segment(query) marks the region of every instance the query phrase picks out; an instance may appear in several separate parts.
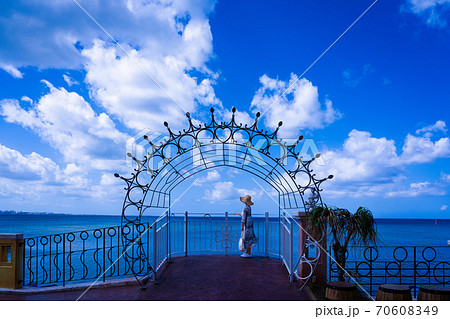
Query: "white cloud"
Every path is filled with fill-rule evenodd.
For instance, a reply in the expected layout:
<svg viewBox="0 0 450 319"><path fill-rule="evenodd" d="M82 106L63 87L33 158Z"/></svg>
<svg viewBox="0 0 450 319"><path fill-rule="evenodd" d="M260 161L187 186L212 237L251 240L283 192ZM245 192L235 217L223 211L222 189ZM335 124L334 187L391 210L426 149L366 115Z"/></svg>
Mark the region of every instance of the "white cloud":
<svg viewBox="0 0 450 319"><path fill-rule="evenodd" d="M64 175L89 176L89 185L77 192L80 197L107 196L109 189L117 187L110 170L121 171L124 161L126 134L117 129L113 120L122 122L132 133L146 127L156 130L164 129L161 124L169 118L172 130L186 125L184 111L196 112L200 105L221 105L212 88L219 75L207 67L207 63L213 56L212 36L208 16L214 9L215 1L205 0L169 1L124 0L112 2L105 0L79 2L119 43L128 53L123 52L72 0L62 0L47 2L32 0L18 0L4 5L0 11L0 42L5 50L0 50L0 67L15 77L22 77L21 67L33 66L39 70L50 68L63 69L63 78L69 87L80 83L69 76L71 69L82 70L86 77L82 80L89 91L89 97L106 111L97 113L81 95L63 88L56 88L48 82L43 81L51 90L36 101L24 96L21 103L13 99L0 101L0 113L7 122L16 123L37 133L40 138L62 154L67 168L58 170ZM42 175L24 170L26 177L42 178L46 174L51 174L50 170L41 170ZM46 184L34 190L44 193ZM216 180L213 173L207 177L209 181ZM182 107L177 106L168 95L172 96ZM13 174L8 166L8 172L18 178L17 172ZM155 79L164 89L160 88L151 77ZM69 191L65 186L61 192Z"/></svg>
<svg viewBox="0 0 450 319"><path fill-rule="evenodd" d="M211 189L206 189L203 199L204 199L211 203L217 203L231 201L235 201L239 200L239 197L248 195L252 196L252 201L260 199L267 194L260 188L254 189L237 188L232 181L225 181L221 182L216 182Z"/></svg>
<svg viewBox="0 0 450 319"><path fill-rule="evenodd" d="M427 181L421 182L412 183L407 187L403 189L397 189L386 192L386 197L413 197L431 195L445 195L446 192L440 185L431 183Z"/></svg>
<svg viewBox="0 0 450 319"><path fill-rule="evenodd" d="M73 85L77 85L80 83L69 76L65 74L63 74L63 78L65 82L66 82L69 87Z"/></svg>
<svg viewBox="0 0 450 319"><path fill-rule="evenodd" d="M369 181L376 182L381 182L391 178L399 173L398 167L400 163L394 141L386 139L385 137L379 138L372 137L370 133L356 130L352 130L348 135L348 137L344 142L341 150L334 151L330 150L321 153L326 165L322 169L335 176L334 181L357 183Z"/></svg>
<svg viewBox="0 0 450 319"><path fill-rule="evenodd" d="M431 162L438 158L445 158L450 156L450 141L448 137L443 137L438 140L432 141L433 132L441 132L446 133L447 131L445 122L439 119L435 124L423 127L423 128L416 130L416 134L423 136L416 136L409 134L406 136L402 151L403 152L401 156L402 161L408 164L415 163L426 163Z"/></svg>
<svg viewBox="0 0 450 319"><path fill-rule="evenodd" d="M88 179L83 175L81 170L74 164L68 164L66 168L62 168L50 159L42 156L34 152L28 155L23 155L16 150L12 149L0 144L0 177L4 195L10 194L26 194L28 191L34 194L39 191L43 191L50 188L63 188L67 191L74 190L81 190L86 188L88 184Z"/></svg>
<svg viewBox="0 0 450 319"><path fill-rule="evenodd" d="M82 65L83 59L79 51L79 47L88 47L92 44L94 39L109 39L102 29L97 26L73 0L44 1L34 0L16 0L16 1L2 5L0 24L0 41L3 45L0 54L0 62L15 68L32 65L41 68L55 68L76 69ZM202 38L195 38L199 31L194 28L186 26L192 20L198 20L207 21L207 16L214 8L215 1L176 1L164 0L158 1L132 0L111 1L105 0L92 1L80 0L80 4L88 12L115 38L121 42L132 43L141 48L146 47L157 51L161 48L170 49L170 45L179 34L189 33L187 41L199 42L199 46L191 45L192 54L201 47ZM171 47L176 51L177 47Z"/></svg>
<svg viewBox="0 0 450 319"><path fill-rule="evenodd" d="M15 78L23 78L23 74L17 69L11 65L8 65L0 63L0 69L2 69L8 73Z"/></svg>
<svg viewBox="0 0 450 319"><path fill-rule="evenodd" d="M30 110L23 109L17 100L0 100L0 113L7 122L16 123L33 130L45 141L60 152L68 163L76 163L97 168L108 164L106 160L117 160L123 158L125 141L127 136L116 129L112 120L104 113L97 115L86 101L81 96L74 92L69 92L62 88L57 89L48 82L44 81L51 91L42 97Z"/></svg>
<svg viewBox="0 0 450 319"><path fill-rule="evenodd" d="M100 185L105 186L118 185L118 184L122 185L122 181L114 176L113 174L102 174L100 182Z"/></svg>
<svg viewBox="0 0 450 319"><path fill-rule="evenodd" d="M57 197L61 203L67 200L79 199L101 199L103 202L120 199L123 193L123 184L110 173L102 174L100 181L88 177L90 172L73 163L69 163L63 168L50 159L33 152L27 155L24 155L18 151L0 144L0 194L0 198L17 203L23 201L33 202L33 206L43 204L44 210L54 205L59 205L52 202ZM40 201L45 198L43 203Z"/></svg>
<svg viewBox="0 0 450 319"><path fill-rule="evenodd" d="M450 184L450 174L446 174L443 172L441 172L441 174L440 178L443 182L448 183Z"/></svg>
<svg viewBox="0 0 450 319"><path fill-rule="evenodd" d="M40 68L84 69L86 73L85 81L91 95L107 112L135 131L147 127L160 130L167 117L172 119L171 127L178 128L185 124L184 113L188 111L194 113L200 105L222 105L215 95L213 87L218 76L205 65L213 55L212 37L208 16L214 9L215 1L206 0L168 1L149 2L144 0L112 1L80 1L81 5L120 43L116 45L72 0L63 0L43 3L37 0L19 1L2 8L0 15L0 40L5 49L0 51L0 66L15 76L21 76L19 68L31 65ZM64 73L64 79L70 87L77 82Z"/></svg>
<svg viewBox="0 0 450 319"><path fill-rule="evenodd" d="M281 135L288 137L293 137L298 134L301 129L317 129L322 128L340 118L341 114L338 110L334 109L331 100L325 99L324 107L319 100L318 88L305 78L301 79L297 81L298 77L292 73L290 80L286 82L263 75L260 79L261 86L256 93L251 103L251 107L252 111L267 112L262 119L267 127L274 129L277 127L279 121L283 121L283 125L280 130ZM292 85L292 86L282 97L281 95Z"/></svg>
<svg viewBox="0 0 450 319"><path fill-rule="evenodd" d="M221 176L219 172L217 170L213 169L212 170L208 170L206 176L202 177L199 178L195 183L196 186L200 186L207 182L211 182L220 180Z"/></svg>
<svg viewBox="0 0 450 319"><path fill-rule="evenodd" d="M424 133L426 132L441 131L444 133L448 132L447 131L446 124L444 121L440 120L437 120L435 124L423 127L423 128L416 130L416 134Z"/></svg>
<svg viewBox="0 0 450 319"><path fill-rule="evenodd" d="M24 156L19 152L0 144L0 176L7 178L21 180L42 180L46 182L57 182L57 173L59 168L50 158L45 158L34 152L26 156Z"/></svg>
<svg viewBox="0 0 450 319"><path fill-rule="evenodd" d="M434 27L439 27L443 28L447 26L447 22L445 18L442 17L443 13L450 8L450 0L408 0L406 6L409 11L417 15L423 19L427 25Z"/></svg>
<svg viewBox="0 0 450 319"><path fill-rule="evenodd" d="M441 195L446 194L446 184L450 179L442 172L440 180L432 182L427 181L408 183L404 173L407 165L429 163L439 158L450 157L450 146L448 138L442 138L436 141L431 140L431 136L414 136L410 134L406 136L402 152L399 154L394 140L389 140L384 137L378 138L373 136L368 132L352 130L344 142L342 149L334 150L327 150L321 153L326 165L324 166L314 166L315 172L320 176L334 175L333 179L324 184L327 194L335 197L344 196L356 197L371 196L404 197L412 197L426 194L431 195Z"/></svg>
<svg viewBox="0 0 450 319"><path fill-rule="evenodd" d="M211 79L200 80L187 74L188 70L195 68L206 68L203 64L208 56L190 56L192 44L186 43L175 50L178 56L164 55L170 52L163 52L159 53L149 49L137 51L133 49L130 52L131 57L101 41L96 41L93 47L82 52L87 59L86 68L86 80L90 85L92 97L110 113L120 119L125 125L134 130L138 130L147 127L166 131L162 124L165 120L170 119L171 127L180 128L185 126L185 110L194 113L198 105L220 104L219 100L215 97ZM193 53L204 54L210 51L205 48L205 52L201 51ZM146 72L158 81L158 85L150 78ZM193 59L195 65L191 64Z"/></svg>
<svg viewBox="0 0 450 319"><path fill-rule="evenodd" d="M208 188L205 192L204 199L209 201L210 202L216 202L225 200L229 200L233 198L237 198L238 194L232 182L228 181L229 182L221 182L215 183L213 189L209 190Z"/></svg>
<svg viewBox="0 0 450 319"><path fill-rule="evenodd" d="M410 164L411 163L428 163L433 161L438 158L445 158L450 156L450 141L448 137L442 138L438 140L433 142L429 135L421 137L415 136L408 134L405 140L404 145L402 149L403 152L401 157L403 162Z"/></svg>
<svg viewBox="0 0 450 319"><path fill-rule="evenodd" d="M80 1L81 5L120 43L119 47L71 0L44 2L35 0L19 1L4 7L0 16L0 40L5 49L0 51L0 64L12 74L19 75L18 68L31 65L43 68L83 69L87 72L85 81L93 98L111 115L123 122L126 126L136 131L146 127L163 130L162 123L169 118L173 119L172 127L181 127L185 111L194 113L199 105L222 105L215 95L213 86L218 75L207 68L206 63L213 55L212 37L208 16L214 9L215 1L203 0L172 1L166 0L155 2L141 0L115 1ZM77 82L64 74L65 81L71 86Z"/></svg>
<svg viewBox="0 0 450 319"><path fill-rule="evenodd" d="M442 211L443 211L447 210L448 206L449 205L442 205L440 209Z"/></svg>
<svg viewBox="0 0 450 319"><path fill-rule="evenodd" d="M32 105L33 104L33 100L27 96L23 96L21 99L21 101L26 102Z"/></svg>

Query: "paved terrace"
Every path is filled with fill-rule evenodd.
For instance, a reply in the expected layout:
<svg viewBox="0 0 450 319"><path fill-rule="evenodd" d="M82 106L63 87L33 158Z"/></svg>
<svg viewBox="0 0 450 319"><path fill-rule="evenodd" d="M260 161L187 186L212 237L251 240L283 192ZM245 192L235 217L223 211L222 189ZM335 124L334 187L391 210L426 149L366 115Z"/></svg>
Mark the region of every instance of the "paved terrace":
<svg viewBox="0 0 450 319"><path fill-rule="evenodd" d="M147 300L194 301L205 300L229 301L236 300L272 301L314 300L307 290L298 291L297 283L289 284L287 270L281 265L279 260L264 257L242 258L238 256L210 256L200 256L178 257L173 259L173 263L167 266L159 275L158 286L148 281L146 290L141 290L135 281L122 281L120 286L110 284L94 286L79 300ZM52 287L53 291L45 291L27 288L22 289L20 293L0 291L0 300L77 300L86 288L68 285L62 292L60 287ZM22 293L28 289L29 293Z"/></svg>

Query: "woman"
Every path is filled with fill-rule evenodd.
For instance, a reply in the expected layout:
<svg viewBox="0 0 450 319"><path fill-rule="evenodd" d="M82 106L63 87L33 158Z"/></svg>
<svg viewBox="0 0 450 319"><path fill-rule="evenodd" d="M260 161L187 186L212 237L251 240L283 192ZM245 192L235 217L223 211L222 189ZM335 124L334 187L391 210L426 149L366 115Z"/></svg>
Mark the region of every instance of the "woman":
<svg viewBox="0 0 450 319"><path fill-rule="evenodd" d="M251 200L251 195L247 195L243 197L240 197L240 201L244 203L245 207L242 214L238 213L234 214L242 217L241 229L243 233L243 238L244 248L247 250L240 256L246 258L251 257L251 248L257 244L258 240L254 232L253 227L253 223L251 213L251 208L250 206L254 204Z"/></svg>

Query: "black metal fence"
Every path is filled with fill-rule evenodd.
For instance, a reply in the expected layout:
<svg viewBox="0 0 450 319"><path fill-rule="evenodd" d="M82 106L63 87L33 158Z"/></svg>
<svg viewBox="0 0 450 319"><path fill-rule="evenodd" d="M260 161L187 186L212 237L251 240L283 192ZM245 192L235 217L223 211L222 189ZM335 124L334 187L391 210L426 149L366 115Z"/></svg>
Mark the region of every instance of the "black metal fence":
<svg viewBox="0 0 450 319"><path fill-rule="evenodd" d="M378 247L367 247L361 248L351 247L347 256L345 268L354 279L348 279L353 282L355 280L372 296L376 295L379 285L384 284L399 284L409 286L412 290L413 297L417 296L418 290L421 285L431 285L448 286L450 282L450 246L380 246ZM338 276L338 268L335 262L329 257L328 271L329 273L329 281L337 280ZM334 255L330 246L329 252Z"/></svg>
<svg viewBox="0 0 450 319"><path fill-rule="evenodd" d="M118 226L26 238L24 239L23 286L46 286L65 285L69 283L98 280L102 281L122 277L130 277L136 274L148 273L148 265L152 265L152 271L158 270L169 257L197 254L239 254L238 241L240 233L240 218L234 217L228 218L228 213L222 214L190 214L186 213L181 216L171 213L170 224L170 237L168 233L167 215L152 222L146 222L122 228ZM279 246L278 225L278 218L269 218L267 214L263 217L254 216L254 230L260 241L253 251L255 255L278 257ZM133 232L131 238L140 238L140 242L129 248L128 252L131 262L127 262L125 257L121 230L126 234ZM298 234L294 239L298 241Z"/></svg>
<svg viewBox="0 0 450 319"><path fill-rule="evenodd" d="M23 286L45 286L64 285L68 283L98 280L104 281L108 279L133 276L133 271L123 257L121 226L116 226L27 238L24 239ZM450 286L450 246L429 247L421 246L380 246L378 247L350 248L346 261L346 268L354 279L370 294L374 297L380 284L389 283L406 285L412 288L413 295L417 296L419 287L424 284L431 284L445 286ZM182 219L173 217L171 221L173 232L170 242L170 251L173 256L186 254L222 252L237 253L237 242L229 247L223 243L229 234L221 234L223 221L191 217L188 224ZM154 247L155 238L152 223L145 222L137 229L124 228L125 233L138 232L140 250L141 248L148 260L132 264L136 273L143 273L148 264L157 265L160 259L154 260L153 255L163 248L164 239L156 240L160 244ZM260 248L255 250L255 254L272 255L277 251L277 224L269 222L269 227L263 228L268 220L255 218L255 229L261 241ZM337 280L337 266L330 256L328 266L329 281ZM239 229L235 224L230 221L230 228ZM295 235L294 242L299 241Z"/></svg>
<svg viewBox="0 0 450 319"><path fill-rule="evenodd" d="M98 279L104 281L108 278L114 278L133 275L129 265L123 257L123 248L120 226L115 226L81 231L34 237L24 239L23 286L45 286L64 285L70 282L79 282ZM149 238L149 231L144 232L140 229L130 229L126 226L123 231L130 232L142 231L141 244L146 254L150 258L149 252L153 252ZM135 272L143 272L141 268L146 267L145 263L133 264L133 267L140 268ZM148 230L150 226L149 222L141 224Z"/></svg>

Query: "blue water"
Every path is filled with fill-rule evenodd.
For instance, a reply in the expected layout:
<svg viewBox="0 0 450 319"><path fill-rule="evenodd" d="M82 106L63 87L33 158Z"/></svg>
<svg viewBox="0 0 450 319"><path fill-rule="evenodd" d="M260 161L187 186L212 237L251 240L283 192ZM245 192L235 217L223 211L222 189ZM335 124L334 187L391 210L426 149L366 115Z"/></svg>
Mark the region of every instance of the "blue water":
<svg viewBox="0 0 450 319"><path fill-rule="evenodd" d="M78 231L120 225L120 216L90 215L60 215L29 214L25 215L0 215L0 233L21 233L26 237L32 237L44 235ZM443 219L437 220L437 226L434 219L377 219L377 227L380 240L380 245L393 246L447 246L447 243L450 238L450 219ZM156 218L152 216L143 218L143 221L150 222Z"/></svg>
<svg viewBox="0 0 450 319"><path fill-rule="evenodd" d="M438 220L430 219L377 219L377 228L380 239L380 245L395 246L393 245L408 246L447 246L447 243L450 238L450 219L442 219Z"/></svg>
<svg viewBox="0 0 450 319"><path fill-rule="evenodd" d="M122 257L121 239L118 228L110 229L108 227L120 225L121 217L117 216L29 214L25 215L0 215L0 233L22 233L25 238L35 238L26 241L25 254L25 267L24 277L26 286L60 284L63 272L67 281L94 280L107 268L106 277L127 276L131 275L128 265ZM417 282L434 282L443 276L439 267L450 260L450 246L446 244L450 237L450 220L412 219L377 219L377 227L380 241L376 252L369 248L351 248L347 260L347 269L357 269L361 275L368 271L368 260L373 258L373 282L368 283L369 277L360 277L361 284L372 293L376 291L376 285L385 282L397 283L399 281L412 283L412 265L416 264L419 268ZM188 226L188 250L190 254L209 252L224 254L223 244L218 237L223 237L223 215L206 219L202 214L190 214ZM280 248L278 241L279 233L277 218L270 218L266 237L265 220L254 215L254 228L260 242L252 252L257 255L265 255L265 241L268 245L267 251L270 256L277 256ZM184 234L185 226L183 214L178 214L172 221L171 251L174 256L184 255ZM148 260L154 264L153 231L165 225L165 220L160 220L157 225L145 235L143 248L148 256ZM61 236L50 236L36 240L37 236L60 234L73 232L73 240L66 234L65 254L62 254ZM240 228L240 218L230 215L229 224L234 231ZM158 245L158 251L155 256L164 257L164 245ZM293 242L298 243L298 228L293 227ZM239 253L236 240L228 253ZM336 269L332 272L333 267L330 259L329 268L329 276L336 276ZM147 216L141 221L152 223L157 217ZM164 242L165 235L163 231L156 240ZM298 251L294 248L293 259L298 261ZM449 279L448 266L443 277ZM63 264L67 265L64 273L61 268ZM92 230L84 233L86 237L80 231ZM386 279L386 274L393 277Z"/></svg>
<svg viewBox="0 0 450 319"><path fill-rule="evenodd" d="M121 216L91 215L44 214L18 214L14 215L0 215L0 233L22 233L26 238L46 235L63 233L80 231L113 226L117 226L121 224ZM155 219L151 217L146 217L144 221L151 221Z"/></svg>

